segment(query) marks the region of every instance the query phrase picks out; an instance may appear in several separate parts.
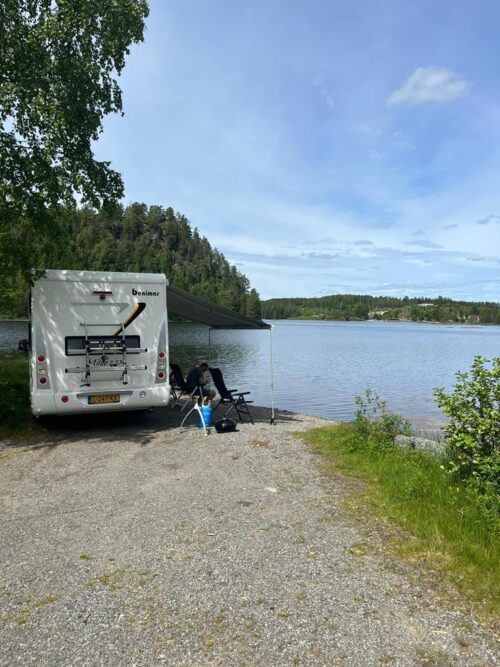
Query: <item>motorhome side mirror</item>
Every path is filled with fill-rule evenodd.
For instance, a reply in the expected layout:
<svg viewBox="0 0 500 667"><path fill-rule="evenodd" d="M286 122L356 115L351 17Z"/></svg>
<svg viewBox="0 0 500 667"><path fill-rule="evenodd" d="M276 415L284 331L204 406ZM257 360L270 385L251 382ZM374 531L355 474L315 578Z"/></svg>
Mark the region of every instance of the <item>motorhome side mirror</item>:
<svg viewBox="0 0 500 667"><path fill-rule="evenodd" d="M18 351L21 352L25 353L29 352L29 344L27 339L20 339L18 343Z"/></svg>

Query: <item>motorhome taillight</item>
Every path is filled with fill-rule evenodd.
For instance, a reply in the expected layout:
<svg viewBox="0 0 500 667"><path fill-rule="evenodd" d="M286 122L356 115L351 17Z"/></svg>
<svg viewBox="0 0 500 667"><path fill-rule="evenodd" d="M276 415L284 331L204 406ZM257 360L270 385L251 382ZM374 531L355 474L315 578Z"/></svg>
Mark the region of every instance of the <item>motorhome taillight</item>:
<svg viewBox="0 0 500 667"><path fill-rule="evenodd" d="M165 376L165 374L161 371L159 372L158 372L157 376L159 379L163 379Z"/></svg>
<svg viewBox="0 0 500 667"><path fill-rule="evenodd" d="M37 356L37 360L40 364L41 363L45 362L45 356L42 354L40 354Z"/></svg>
<svg viewBox="0 0 500 667"><path fill-rule="evenodd" d="M69 397L67 395L63 395L61 398L61 400L64 404L65 403L69 402Z"/></svg>
<svg viewBox="0 0 500 667"><path fill-rule="evenodd" d="M39 374L45 374L46 370L45 366L39 366L38 369L37 368Z"/></svg>
<svg viewBox="0 0 500 667"><path fill-rule="evenodd" d="M161 351L160 353L159 351L159 357L160 359L164 359L166 355L165 352Z"/></svg>
<svg viewBox="0 0 500 667"><path fill-rule="evenodd" d="M39 382L42 386L43 385L47 383L47 378L44 376L43 376L39 378Z"/></svg>

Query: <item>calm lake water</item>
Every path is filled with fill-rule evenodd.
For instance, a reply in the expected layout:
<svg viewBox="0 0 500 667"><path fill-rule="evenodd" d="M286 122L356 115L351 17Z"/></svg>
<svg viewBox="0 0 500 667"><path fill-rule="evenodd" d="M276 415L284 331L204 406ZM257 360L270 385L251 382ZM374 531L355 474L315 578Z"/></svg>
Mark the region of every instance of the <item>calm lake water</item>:
<svg viewBox="0 0 500 667"><path fill-rule="evenodd" d="M450 326L392 322L340 322L274 321L273 344L275 387L275 403L277 407L316 415L336 420L350 420L354 414L354 396L369 387L377 391L392 409L403 414L422 427L430 427L444 421L434 401L432 391L435 386L453 387L456 371L468 369L475 354L490 358L500 355L500 327ZM180 364L186 374L193 365L205 360L223 370L228 387L251 390L253 399L257 405L271 405L271 396L269 386L269 331L212 331L209 360L208 329L202 325L174 323L170 325L170 359ZM17 349L18 338L27 337L27 322L0 322L0 350Z"/></svg>

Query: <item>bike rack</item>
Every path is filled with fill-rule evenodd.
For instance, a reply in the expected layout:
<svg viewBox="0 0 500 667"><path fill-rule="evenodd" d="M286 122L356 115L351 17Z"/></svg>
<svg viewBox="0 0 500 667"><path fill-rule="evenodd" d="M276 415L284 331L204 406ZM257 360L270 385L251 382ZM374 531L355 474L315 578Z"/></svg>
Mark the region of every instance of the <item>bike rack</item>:
<svg viewBox="0 0 500 667"><path fill-rule="evenodd" d="M102 372L119 372L122 377L122 381L124 385L128 384L129 379L128 375L129 371L146 370L147 365L133 365L129 366L127 360L127 354L137 354L143 352L147 352L147 348L131 348L127 349L125 333L125 327L123 322L117 323L79 323L84 329L85 366L80 366L65 369L65 373L85 373L85 384L81 386L90 386L91 374ZM106 327L121 328L121 334L118 338L119 334L107 336L103 335L101 339L116 339L117 343L113 340L113 345L102 345L102 340L100 342L100 346L96 346L98 343L89 339L89 327ZM121 359L122 365L116 368L111 366L102 368L91 367L91 358L106 354L112 354L117 355L121 354Z"/></svg>

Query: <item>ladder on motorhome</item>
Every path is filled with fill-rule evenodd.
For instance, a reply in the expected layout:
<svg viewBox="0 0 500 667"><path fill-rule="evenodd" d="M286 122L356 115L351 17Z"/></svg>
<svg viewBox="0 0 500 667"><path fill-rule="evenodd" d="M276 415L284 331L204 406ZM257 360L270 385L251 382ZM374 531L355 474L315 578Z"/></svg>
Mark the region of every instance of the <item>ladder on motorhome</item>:
<svg viewBox="0 0 500 667"><path fill-rule="evenodd" d="M96 373L110 373L117 372L121 374L123 385L129 384L129 371L147 370L147 365L128 365L127 354L137 354L148 351L147 348L137 348L127 347L124 322L116 323L79 323L84 329L83 345L82 352L79 350L71 352L73 356L85 356L85 365L65 369L65 373L85 373L85 383L81 386L90 386L91 374ZM121 365L96 367L91 363L93 357L109 355L121 355ZM90 327L110 327L121 330L121 334L103 335L96 335L97 340L92 340L88 333Z"/></svg>

